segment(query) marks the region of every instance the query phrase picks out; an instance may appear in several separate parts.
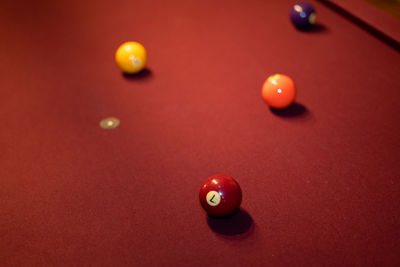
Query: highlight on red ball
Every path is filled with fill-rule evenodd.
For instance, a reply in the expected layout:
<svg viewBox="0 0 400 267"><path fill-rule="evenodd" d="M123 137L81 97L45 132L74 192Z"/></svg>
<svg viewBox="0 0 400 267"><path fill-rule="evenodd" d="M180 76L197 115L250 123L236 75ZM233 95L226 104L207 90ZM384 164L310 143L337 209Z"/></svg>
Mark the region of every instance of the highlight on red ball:
<svg viewBox="0 0 400 267"><path fill-rule="evenodd" d="M234 214L239 210L242 200L242 191L239 184L235 179L230 176L222 174L216 174L206 179L202 185L200 189L199 196L200 203L205 212L210 216L215 217L221 218L228 217Z"/></svg>

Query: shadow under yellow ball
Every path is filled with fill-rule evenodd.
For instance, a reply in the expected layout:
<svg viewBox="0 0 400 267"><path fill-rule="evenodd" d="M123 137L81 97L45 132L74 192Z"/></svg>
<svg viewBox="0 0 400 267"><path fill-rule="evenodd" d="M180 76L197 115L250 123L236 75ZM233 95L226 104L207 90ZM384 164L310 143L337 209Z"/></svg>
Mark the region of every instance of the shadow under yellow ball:
<svg viewBox="0 0 400 267"><path fill-rule="evenodd" d="M117 50L115 54L115 60L119 68L125 73L132 74L137 73L144 69L146 65L147 61L147 57L146 50L143 45L137 42L126 42L121 44Z"/></svg>

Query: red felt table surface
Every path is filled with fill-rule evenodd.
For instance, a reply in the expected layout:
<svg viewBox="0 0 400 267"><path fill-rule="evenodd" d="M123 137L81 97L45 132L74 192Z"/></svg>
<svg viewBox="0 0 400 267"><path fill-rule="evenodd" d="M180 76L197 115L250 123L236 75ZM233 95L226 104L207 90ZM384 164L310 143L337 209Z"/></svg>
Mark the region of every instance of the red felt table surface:
<svg viewBox="0 0 400 267"><path fill-rule="evenodd" d="M400 103L400 53L395 49L322 3L311 1L318 13L319 26L312 32L298 32L290 23L287 13L293 1L160 1L5 1L0 10L0 149L0 265L11 266L353 266L400 265ZM229 220L208 220L199 206L198 194L202 181L217 172L233 176L240 183L243 193L242 211ZM296 105L288 110L278 112L270 110L261 99L261 86L269 74L284 73L294 78L298 92ZM142 42L148 53L147 72L132 77L122 75L114 61L114 52L121 43L130 40ZM110 115L121 120L120 126L112 131L99 128L99 122Z"/></svg>

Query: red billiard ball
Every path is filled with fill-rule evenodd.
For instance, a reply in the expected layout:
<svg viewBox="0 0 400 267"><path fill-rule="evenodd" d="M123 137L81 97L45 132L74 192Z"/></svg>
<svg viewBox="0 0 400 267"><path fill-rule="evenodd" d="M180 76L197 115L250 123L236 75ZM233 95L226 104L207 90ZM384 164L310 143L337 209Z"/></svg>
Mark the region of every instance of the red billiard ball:
<svg viewBox="0 0 400 267"><path fill-rule="evenodd" d="M242 199L242 192L238 182L228 175L218 174L219 175L214 175L205 180L200 189L199 196L200 201L201 205L206 212L209 216L218 217L227 217L235 213L239 209Z"/></svg>

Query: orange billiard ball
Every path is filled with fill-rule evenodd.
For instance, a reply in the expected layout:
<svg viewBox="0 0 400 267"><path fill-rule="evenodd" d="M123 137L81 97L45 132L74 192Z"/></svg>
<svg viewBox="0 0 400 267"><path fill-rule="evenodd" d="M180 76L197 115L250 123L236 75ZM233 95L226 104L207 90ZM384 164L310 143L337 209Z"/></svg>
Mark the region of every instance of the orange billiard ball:
<svg viewBox="0 0 400 267"><path fill-rule="evenodd" d="M143 45L137 42L125 42L119 46L115 54L115 60L118 66L124 73L131 74L137 73L144 69L146 65L147 59L147 55L146 50Z"/></svg>
<svg viewBox="0 0 400 267"><path fill-rule="evenodd" d="M264 83L262 87L262 97L267 104L272 108L277 109L283 109L288 107L295 102L296 94L296 88L293 80L289 76L282 74L276 74L268 77Z"/></svg>

